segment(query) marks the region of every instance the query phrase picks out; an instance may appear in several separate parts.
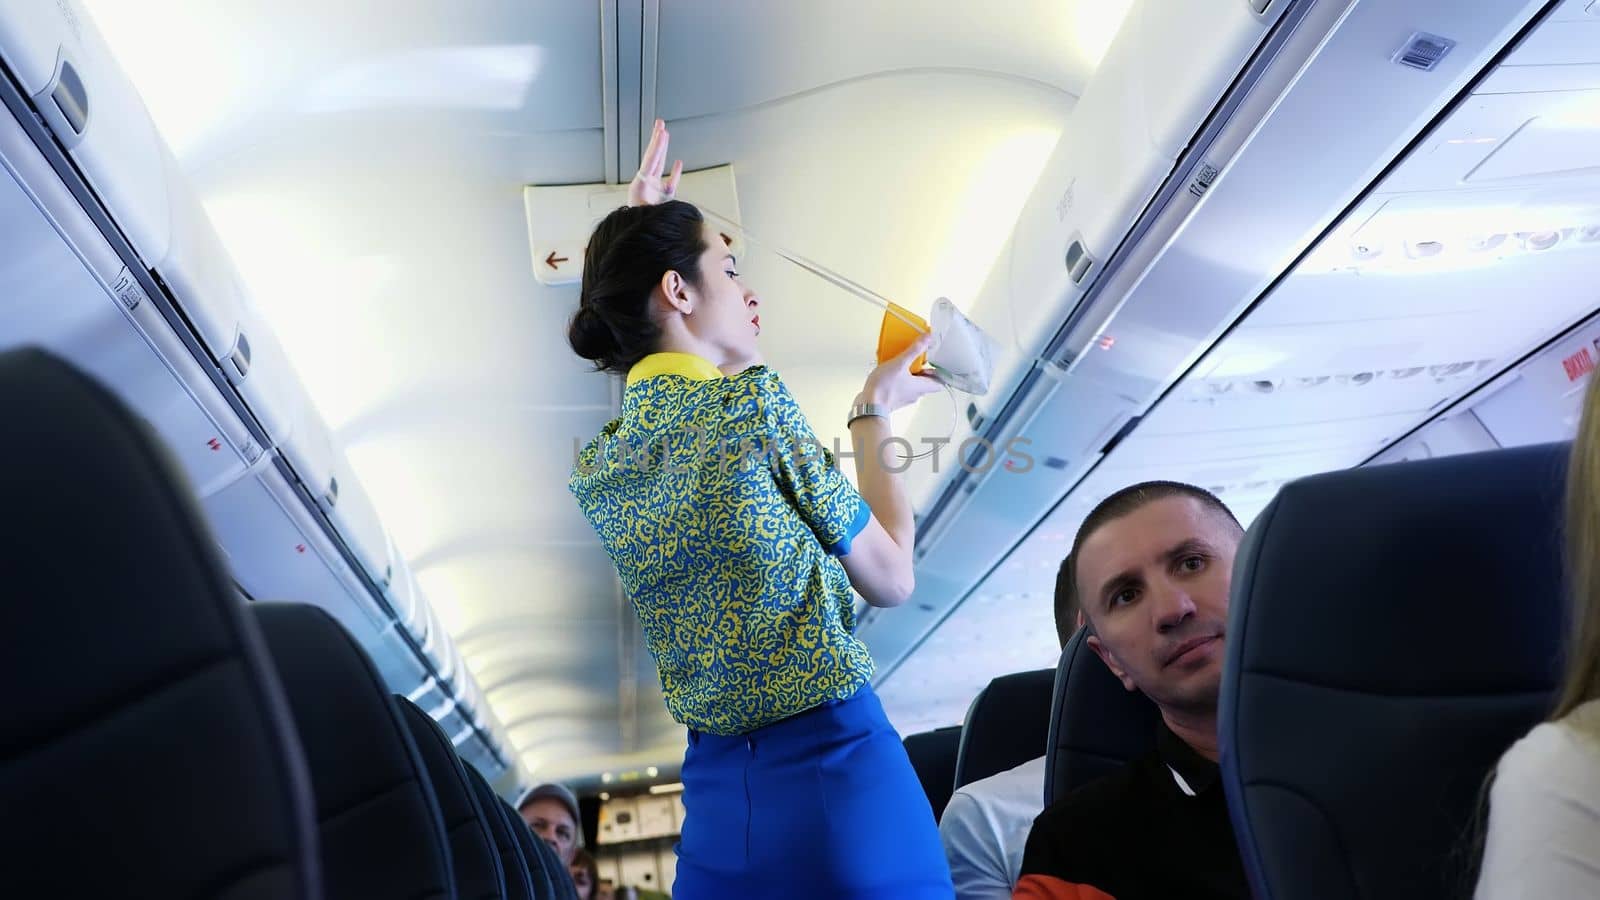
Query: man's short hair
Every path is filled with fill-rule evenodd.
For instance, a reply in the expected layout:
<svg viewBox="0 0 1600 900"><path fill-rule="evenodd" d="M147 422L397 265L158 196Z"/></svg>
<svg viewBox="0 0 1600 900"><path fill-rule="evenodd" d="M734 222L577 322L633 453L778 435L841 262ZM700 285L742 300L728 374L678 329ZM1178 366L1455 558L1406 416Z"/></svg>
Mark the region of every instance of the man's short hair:
<svg viewBox="0 0 1600 900"><path fill-rule="evenodd" d="M1202 488L1180 482L1164 481L1147 481L1121 489L1101 501L1085 518L1076 535L1073 544L1058 573L1055 595L1055 619L1059 638L1064 645L1073 632L1078 611L1082 608L1082 599L1078 594L1076 575L1078 556L1082 546L1091 535L1110 522L1124 517L1153 502L1171 497L1188 497L1201 503L1204 507L1220 513L1242 531L1242 526L1228 507L1212 493Z"/></svg>

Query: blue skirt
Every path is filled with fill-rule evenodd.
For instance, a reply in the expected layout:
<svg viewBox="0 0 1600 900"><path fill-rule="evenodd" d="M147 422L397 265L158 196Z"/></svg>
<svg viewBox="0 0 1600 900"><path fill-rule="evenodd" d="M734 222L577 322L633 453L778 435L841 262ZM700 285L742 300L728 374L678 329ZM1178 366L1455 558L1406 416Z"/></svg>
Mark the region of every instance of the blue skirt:
<svg viewBox="0 0 1600 900"><path fill-rule="evenodd" d="M954 898L951 877L930 807L898 736L888 722L876 694L868 685L847 700L831 702L744 735L725 737L691 731L682 774L685 810L673 896L677 900L706 900L728 898Z"/></svg>

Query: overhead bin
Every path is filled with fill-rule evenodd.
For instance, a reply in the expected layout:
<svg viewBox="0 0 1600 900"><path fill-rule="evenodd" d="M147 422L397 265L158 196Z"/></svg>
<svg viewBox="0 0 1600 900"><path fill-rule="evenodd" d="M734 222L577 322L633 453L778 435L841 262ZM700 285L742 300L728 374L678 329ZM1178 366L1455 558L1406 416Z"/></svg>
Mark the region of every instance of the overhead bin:
<svg viewBox="0 0 1600 900"><path fill-rule="evenodd" d="M256 312L246 311L247 321L240 330L249 332L240 337L232 354L218 361L225 378L245 400L270 446L276 446L295 428L299 408L308 403L304 388L292 374L287 356L274 334Z"/></svg>
<svg viewBox="0 0 1600 900"><path fill-rule="evenodd" d="M1063 134L1019 216L1006 246L968 315L1001 345L990 393L982 398L961 398L952 448L979 435L1015 392L1173 169L1266 33L1283 3L1271 4L1264 14L1247 2L1213 3L1136 0L1071 114ZM930 460L909 468L906 479L913 502L924 508L957 468L957 454L943 454L936 472ZM921 404L908 430L911 434L944 436L949 430L949 404L935 398ZM1196 172L1199 183L1208 184L1215 173Z"/></svg>
<svg viewBox="0 0 1600 900"><path fill-rule="evenodd" d="M1209 3L1136 0L1073 111L1065 131L1014 227L1011 265L997 271L975 310L975 320L993 334L1009 334L1029 355L1042 352L1167 178L1269 29L1270 21L1243 2ZM1195 172L1197 190L1211 183L1205 172Z"/></svg>
<svg viewBox="0 0 1600 900"><path fill-rule="evenodd" d="M1592 314L1515 367L1508 370L1373 459L1373 465L1457 455L1494 449L1572 440L1577 432L1588 382L1600 368L1600 316Z"/></svg>
<svg viewBox="0 0 1600 900"><path fill-rule="evenodd" d="M459 707L463 728L481 704L449 700L457 684L476 692L447 636L406 571L400 587L393 586L394 550L366 490L338 449L278 340L252 303L200 203L111 54L74 1L0 0L0 89L13 109L32 104L54 137L30 135L35 123L0 110L0 228L7 265L0 267L0 346L39 345L67 357L124 399L163 438L192 483L239 586L252 598L312 602L330 611L373 656L388 684L405 693L433 680L445 704ZM422 655L405 630L422 622L430 636ZM480 753L486 775L502 770L486 743ZM497 730L477 740L504 741ZM71 164L51 164L63 152Z"/></svg>
<svg viewBox="0 0 1600 900"><path fill-rule="evenodd" d="M203 505L223 545L228 548L236 579L254 600L312 602L327 609L364 644L375 639L376 632L387 626L387 618L344 565L337 550L306 509L271 457L264 457L252 473L204 500Z"/></svg>
<svg viewBox="0 0 1600 900"><path fill-rule="evenodd" d="M417 684L407 695L408 699L426 711L440 707L445 702L447 685L443 684L436 677L428 676Z"/></svg>
<svg viewBox="0 0 1600 900"><path fill-rule="evenodd" d="M432 661L440 678L449 684L455 672L456 657L453 643L437 617L435 611L424 603L423 630L419 633L414 633L424 654Z"/></svg>
<svg viewBox="0 0 1600 900"><path fill-rule="evenodd" d="M409 695L432 679L422 661L402 636L400 629L395 623L388 623L371 643L363 642L363 646L372 657L386 683L398 694Z"/></svg>
<svg viewBox="0 0 1600 900"><path fill-rule="evenodd" d="M38 345L63 355L110 387L160 433L188 478L199 490L240 477L254 445L221 396L169 330L109 244L60 181L14 119L0 115L0 229L10 264L0 268L0 345Z"/></svg>
<svg viewBox="0 0 1600 900"><path fill-rule="evenodd" d="M170 248L171 218L168 181L163 145L142 101L83 10L74 0L0 0L0 55L107 208L118 210L117 223L147 266L165 258Z"/></svg>
<svg viewBox="0 0 1600 900"><path fill-rule="evenodd" d="M387 590L390 603L398 618L401 626L409 629L413 628L421 613L423 601L420 596L420 590L409 564L393 545L392 536L385 533L385 544L391 564L390 575Z"/></svg>
<svg viewBox="0 0 1600 900"><path fill-rule="evenodd" d="M237 278L196 195L151 120L143 102L86 15L73 1L0 0L0 53L56 137L108 209L115 210L118 225L148 270L156 271L165 280L209 353L220 361L236 351L243 305Z"/></svg>
<svg viewBox="0 0 1600 900"><path fill-rule="evenodd" d="M1535 0L1489 0L1466 7L1441 0L1405 5L1296 1L1267 6L1282 18L1260 32L1263 52L1226 40L1229 4L1203 4L1219 22L1194 21L1154 39L1198 4L1137 3L1082 100L1013 235L1014 259L996 266L974 312L979 325L999 337L1019 391L1003 385L978 412L997 443L1014 436L1039 437L1030 453L1063 460L1052 476L1034 468L1028 479L974 476L950 468L917 476L937 487L919 507L918 595L894 616L869 615L859 627L885 677L1018 546L1057 563L1076 521L1049 511L1078 509L1098 491L1150 477L1207 478L1202 484L1237 485L1253 503L1265 483L1366 459L1427 411L1425 405L1365 424L1362 440L1327 452L1325 436L1312 436L1291 452L1253 456L1249 469L1227 458L1226 436L1202 456L1203 443L1169 428L1206 415L1185 407L1192 395L1174 386L1219 347L1253 330L1237 319L1268 291L1284 294L1280 278L1546 5ZM1421 393L1408 378L1427 377L1437 400L1468 386L1455 376L1486 358L1468 347L1405 357L1404 367L1379 374L1370 359L1323 359L1309 371L1275 368L1257 378L1349 405L1392 382L1395 406L1413 406ZM1454 50L1427 73L1390 60L1423 27L1454 40ZM1219 382L1261 371L1242 357L1188 385L1196 391L1228 388ZM1165 179L1145 180L1141 164L1092 153L1095 143L1147 161L1169 152ZM1216 403L1243 414L1259 406L1256 385L1236 386ZM1093 264L1079 276L1068 248L1080 237ZM1303 163L1307 134L1317 134L1315 178ZM1170 94L1141 89L1129 79L1158 77ZM1131 192L1143 182L1140 198L1103 194L1108 184ZM1385 97L1380 105L1337 102L1364 95ZM1144 121L1144 133L1114 121ZM1012 489L1037 477L1029 493Z"/></svg>
<svg viewBox="0 0 1600 900"><path fill-rule="evenodd" d="M170 232L167 252L158 259L146 261L163 279L208 352L219 362L245 351L240 345L246 302L239 276L198 197L182 174L177 160L164 144L161 149L170 215Z"/></svg>
<svg viewBox="0 0 1600 900"><path fill-rule="evenodd" d="M378 512L362 482L356 474L342 449L335 447L333 451L332 473L326 493L327 511L335 527L373 581L387 589L393 580L394 560L389 537L382 523Z"/></svg>

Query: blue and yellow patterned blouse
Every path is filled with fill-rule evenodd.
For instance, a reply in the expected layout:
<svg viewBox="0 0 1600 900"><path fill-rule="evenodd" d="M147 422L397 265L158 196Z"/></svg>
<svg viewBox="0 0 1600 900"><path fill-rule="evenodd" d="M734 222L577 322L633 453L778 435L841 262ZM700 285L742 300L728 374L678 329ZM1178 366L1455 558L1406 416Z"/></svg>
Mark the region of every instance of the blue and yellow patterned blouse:
<svg viewBox="0 0 1600 900"><path fill-rule="evenodd" d="M703 357L658 352L630 370L620 416L580 451L569 487L603 542L639 615L649 649L657 664L669 713L692 729L719 735L742 734L826 702L848 697L869 681L873 666L866 647L855 637L851 586L839 559L871 518L867 503L836 467L834 456L820 445L778 374L761 365L727 378Z"/></svg>

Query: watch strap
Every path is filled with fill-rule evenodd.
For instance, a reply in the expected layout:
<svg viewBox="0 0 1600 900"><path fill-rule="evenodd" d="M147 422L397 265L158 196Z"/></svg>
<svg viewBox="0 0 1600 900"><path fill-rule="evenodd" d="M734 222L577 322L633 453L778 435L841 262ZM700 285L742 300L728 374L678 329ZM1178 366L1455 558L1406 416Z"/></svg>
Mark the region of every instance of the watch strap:
<svg viewBox="0 0 1600 900"><path fill-rule="evenodd" d="M857 403L851 407L847 421L847 427L859 419L874 416L888 419L890 412L888 407L880 404L868 403Z"/></svg>

